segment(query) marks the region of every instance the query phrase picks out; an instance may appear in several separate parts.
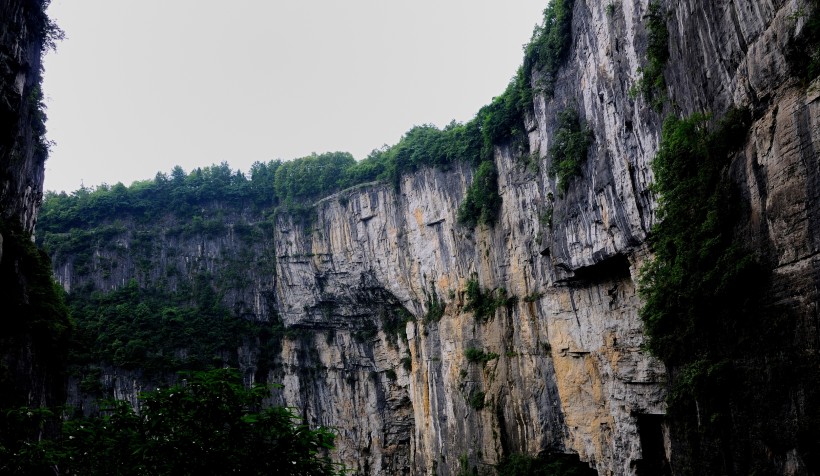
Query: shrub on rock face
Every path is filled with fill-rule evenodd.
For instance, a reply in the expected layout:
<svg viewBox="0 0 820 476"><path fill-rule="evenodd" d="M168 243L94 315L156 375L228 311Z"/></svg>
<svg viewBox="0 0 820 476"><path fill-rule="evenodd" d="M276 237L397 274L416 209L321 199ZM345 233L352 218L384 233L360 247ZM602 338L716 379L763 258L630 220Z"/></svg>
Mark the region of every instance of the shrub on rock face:
<svg viewBox="0 0 820 476"><path fill-rule="evenodd" d="M464 350L464 354L468 362L475 363L486 363L499 357L499 354L491 352L486 352L480 349L471 347Z"/></svg>
<svg viewBox="0 0 820 476"><path fill-rule="evenodd" d="M516 296L508 296L505 288L499 288L492 290L482 289L477 279L474 275L467 283L466 290L466 294L467 302L464 308L465 311L473 311L476 320L480 322L486 321L494 316L496 310L501 307L513 304L516 300Z"/></svg>
<svg viewBox="0 0 820 476"><path fill-rule="evenodd" d="M587 151L592 140L591 132L587 127L582 127L578 114L574 109L568 108L558 114L558 127L553 136L550 151L552 163L550 170L550 174L557 177L559 190L563 193L568 189L569 182L573 177L580 176L582 172L581 166L587 157Z"/></svg>
<svg viewBox="0 0 820 476"><path fill-rule="evenodd" d="M652 165L655 176L655 189L659 194L659 222L653 225L651 243L656 258L643 269L640 292L645 304L640 312L645 324L649 349L668 363L685 361L711 347L719 336L731 329L750 311L751 291L760 285L761 272L754 256L743 249L733 235L738 209L732 186L724 174L731 152L745 136L748 124L744 111L729 111L713 132L708 129L708 117L701 115L680 119L670 116L664 123L660 149Z"/></svg>
<svg viewBox="0 0 820 476"><path fill-rule="evenodd" d="M634 98L640 94L656 111L660 111L667 99L666 85L663 73L669 58L669 35L666 23L666 14L663 10L659 1L654 1L649 4L647 13L644 17L647 34L647 65L639 69L641 76L637 82L630 90L630 96Z"/></svg>
<svg viewBox="0 0 820 476"><path fill-rule="evenodd" d="M485 161L479 166L463 201L459 208L457 218L459 223L465 226L474 227L480 224L492 226L496 221L501 203L501 199L498 193L497 179L498 175L493 161Z"/></svg>

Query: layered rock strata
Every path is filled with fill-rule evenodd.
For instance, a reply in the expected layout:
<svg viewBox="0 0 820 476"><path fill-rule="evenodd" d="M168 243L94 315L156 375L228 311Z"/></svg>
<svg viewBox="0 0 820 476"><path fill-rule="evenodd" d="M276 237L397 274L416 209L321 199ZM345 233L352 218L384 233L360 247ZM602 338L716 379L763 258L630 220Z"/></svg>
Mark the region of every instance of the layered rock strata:
<svg viewBox="0 0 820 476"><path fill-rule="evenodd" d="M647 255L646 238L656 217L650 164L658 148L663 114L710 113L719 118L729 107L750 108L754 118L746 144L735 157L732 172L751 210L746 244L775 259L771 300L795 300L805 350L816 349L817 303L817 249L818 93L795 77L785 55L805 24L800 13L812 8L800 2L735 3L689 1L666 6L670 58L665 74L669 101L661 114L629 94L644 63L646 2L622 2L612 5L575 2L571 56L559 74L554 98L536 96L534 114L528 118L528 147L513 143L497 147L495 158L503 204L500 221L493 229L466 230L455 224L455 212L471 179L470 170L424 171L404 178L398 191L382 185L346 192L317 203L317 221L307 228L284 222L276 234L279 308L288 325L311 326L317 321L351 323L362 309L356 295L363 287L385 289L418 318L408 326L408 343L413 364L405 387L413 408L412 471L442 474L458 470L458 454L480 465L493 465L503 454L549 450L576 452L603 474L633 474L645 456L641 441L666 434L666 442L651 447L669 460L672 444L658 416L664 413L664 367L641 349L643 343L636 286L639 270ZM562 194L549 176L549 150L558 110L575 106L596 138L581 176ZM464 309L466 281L477 278L483 288L504 290L515 299L487 322L478 322ZM423 321L433 295L448 305L440 322ZM769 457L779 465L805 471L790 448ZM486 363L470 363L464 352L474 347L499 355ZM542 158L535 173L519 159L532 150ZM468 399L484 391L484 407L476 411ZM330 321L319 313L323 303L333 303ZM785 291L786 283L800 283L797 293Z"/></svg>
<svg viewBox="0 0 820 476"><path fill-rule="evenodd" d="M301 409L308 422L339 428L338 456L362 474L456 474L464 463L484 471L511 453L575 452L602 475L639 474L645 461L673 461L688 450L674 442L664 421L667 371L662 363L645 352L637 284L641 267L651 255L647 240L658 210L650 164L658 149L664 114L710 113L718 118L732 106L751 110L753 123L729 170L751 218L738 232L748 246L758 249L774 273L766 299L792 308L796 324L791 342L808 355L817 353L820 230L818 226L820 119L817 82L809 85L797 78L786 55L805 27L804 13L813 5L799 0L752 2L689 0L664 5L670 57L665 70L668 100L660 112L630 93L646 61L646 1L592 2L577 0L573 7L572 46L552 97L536 94L525 138L496 146L494 158L503 205L496 226L471 229L456 224L457 209L473 176L472 168L459 164L447 170L426 169L402 177L399 186L374 183L341 192L315 203L312 217L279 215L269 246L276 252L275 270L256 287L271 292L270 308L293 333L284 340L278 365L267 378L285 385L281 401ZM562 193L548 172L558 111L575 108L595 139L580 174ZM765 447L759 453L783 474L809 474L809 463L801 460L795 447ZM467 292L470 282L504 300L489 318L478 318L469 307ZM797 382L792 388L796 403L784 415L797 420L805 416L806 386ZM55 267L62 283L78 281L69 259ZM203 255L183 244L177 261ZM408 313L415 317L397 330L394 323ZM247 308L260 319L269 319L268 310ZM217 254L227 246L225 238L211 250ZM226 305L234 307L239 298L226 296ZM536 87L543 78L535 71L532 81ZM443 316L434 311L443 303Z"/></svg>

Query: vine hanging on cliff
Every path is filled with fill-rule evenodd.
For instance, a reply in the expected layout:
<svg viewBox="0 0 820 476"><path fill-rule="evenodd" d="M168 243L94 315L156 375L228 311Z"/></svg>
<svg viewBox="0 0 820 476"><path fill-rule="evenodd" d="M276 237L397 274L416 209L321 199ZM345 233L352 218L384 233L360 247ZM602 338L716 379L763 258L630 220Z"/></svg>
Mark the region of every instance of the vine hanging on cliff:
<svg viewBox="0 0 820 476"><path fill-rule="evenodd" d="M574 109L568 108L558 113L558 127L552 138L553 143L550 148L550 152L552 163L550 169L550 176L557 176L559 189L561 193L567 192L570 179L581 175L581 166L587 157L587 151L592 140L592 134L590 129L581 125L578 114Z"/></svg>
<svg viewBox="0 0 820 476"><path fill-rule="evenodd" d="M498 176L494 162L486 161L481 164L475 174L472 184L468 187L466 195L459 208L457 218L459 224L473 228L479 224L493 226L497 218L501 203L501 199L499 195L497 182Z"/></svg>
<svg viewBox="0 0 820 476"><path fill-rule="evenodd" d="M641 311L651 351L668 362L681 362L698 347L708 346L719 328L739 318L746 308L748 292L752 287L750 272L756 267L754 258L736 243L733 233L737 212L732 187L724 174L729 154L745 136L748 125L746 112L731 110L713 133L708 130L708 116L696 114L684 120L669 116L664 123L660 149L652 165L655 176L655 188L659 194L659 222L653 226L650 242L656 258L643 269L640 291L645 303Z"/></svg>
<svg viewBox="0 0 820 476"><path fill-rule="evenodd" d="M657 0L650 3L647 12L644 17L647 34L647 65L638 69L640 77L630 90L629 94L633 98L640 94L646 102L659 112L667 98L665 81L663 73L669 58L669 35L666 23L666 14Z"/></svg>
<svg viewBox="0 0 820 476"><path fill-rule="evenodd" d="M797 34L791 41L787 48L786 55L791 67L805 82L809 82L816 78L820 75L820 0L808 0L810 9L807 13L801 7L792 17L797 25L802 23L802 27L798 30Z"/></svg>
<svg viewBox="0 0 820 476"><path fill-rule="evenodd" d="M699 450L696 459L672 464L690 466L692 474L722 474L734 471L730 468L738 415L755 409L747 403L764 391L751 383L759 378L753 359L763 359L767 368L777 368L782 365L784 349L776 337L786 325L780 313L764 314L758 301L766 286L767 274L757 257L735 233L743 214L742 201L729 176L730 157L746 139L750 120L747 111L731 110L712 128L708 116L696 114L684 119L669 116L664 123L659 152L652 164L659 201L658 222L653 226L649 241L655 258L642 269L638 290L645 303L639 313L643 321L649 350L663 360L669 370L668 420L675 439ZM761 438L780 437L768 427ZM750 474L741 462L735 474Z"/></svg>

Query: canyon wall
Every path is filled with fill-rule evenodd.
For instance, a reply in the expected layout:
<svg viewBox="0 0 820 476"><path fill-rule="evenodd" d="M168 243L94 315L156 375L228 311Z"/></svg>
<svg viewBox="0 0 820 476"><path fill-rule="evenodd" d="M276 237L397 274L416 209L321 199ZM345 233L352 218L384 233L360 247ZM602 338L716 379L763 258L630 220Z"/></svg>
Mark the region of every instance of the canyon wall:
<svg viewBox="0 0 820 476"><path fill-rule="evenodd" d="M3 219L10 222L19 222L26 232L33 232L37 209L42 199L42 187L45 161L47 153L43 148L44 141L40 106L41 58L45 36L43 22L47 21L42 10L41 2L26 0L5 1L0 12L4 28L0 36L0 83L2 87L0 95L0 175L0 201Z"/></svg>
<svg viewBox="0 0 820 476"><path fill-rule="evenodd" d="M55 274L67 290L89 285L101 291L122 286L131 276L155 283L170 266L174 276L191 276L191 262L215 274L226 268L219 261L246 248L248 283L222 295L226 306L255 321L280 319L287 330L274 365L265 376L249 370L247 377L285 384L276 400L298 408L309 422L338 428L338 457L362 474L455 474L464 467L486 471L510 453L574 452L602 475L682 473L706 446L693 449L665 419L669 369L646 351L637 288L642 265L653 256L648 240L658 207L650 164L658 151L664 115L708 113L720 118L730 107L749 109L753 123L727 172L740 191L745 220L736 232L772 272L765 293L768 313L788 313L790 324L782 341L789 352L815 362L819 345L818 325L820 162L820 87L794 73L793 45L805 32L806 14L815 4L794 0L750 2L693 0L663 3L670 58L664 71L667 101L658 109L631 91L646 64L646 1L595 2L576 0L573 8L572 45L551 97L537 92L544 73L533 72L536 93L524 137L494 146L494 158L503 203L496 225L466 228L455 217L475 171L466 164L403 175L398 185L367 183L319 200L308 215L278 214L271 233L251 246L231 235L239 211L221 213L225 232L176 240L155 228L150 261L139 274L130 241L153 226L128 222L108 243L122 241L119 252L97 243L89 265L80 273L70 254L55 255ZM548 171L559 111L575 109L594 138L580 174L562 191ZM757 427L727 445L740 460L745 453L778 474L815 474L817 467L796 437L766 439ZM799 423L811 420L817 396L812 376L788 383L780 394L766 390L776 417ZM481 316L470 306L468 289L477 287L495 303L489 316ZM774 382L760 357L743 361L763 376L755 383L765 389ZM276 253L261 269L254 265L263 251ZM244 350L246 367L254 367L252 345ZM754 405L737 409L737 420L749 417ZM102 262L122 264L104 274ZM247 215L242 220L258 223L263 217ZM730 468L749 468L737 460ZM753 426L738 420L737 428Z"/></svg>
<svg viewBox="0 0 820 476"><path fill-rule="evenodd" d="M43 2L36 0L9 0L0 5L0 288L3 310L0 319L0 385L3 389L0 407L55 405L61 403L64 397L62 350L49 347L65 342L68 320L61 300L53 287L48 258L34 247L32 235L42 197L44 165L48 152L44 125L45 117L40 88L42 55L46 48L60 33L45 15Z"/></svg>

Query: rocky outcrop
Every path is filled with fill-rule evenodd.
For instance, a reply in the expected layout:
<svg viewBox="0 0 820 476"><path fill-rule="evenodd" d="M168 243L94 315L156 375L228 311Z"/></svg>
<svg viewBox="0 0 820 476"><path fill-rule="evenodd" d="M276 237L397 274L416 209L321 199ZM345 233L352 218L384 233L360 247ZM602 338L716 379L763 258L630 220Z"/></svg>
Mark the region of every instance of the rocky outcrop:
<svg viewBox="0 0 820 476"><path fill-rule="evenodd" d="M406 387L414 410L412 472L448 474L458 469L457 456L466 454L472 464L491 465L510 452L574 451L604 474L634 474L645 459L668 459L671 445L659 415L664 414L665 368L644 351L636 282L647 253L646 238L656 217L650 164L659 145L662 115L628 93L644 61L646 38L643 18L648 6L643 2L596 3L575 2L572 47L567 66L560 71L554 98L536 96L534 114L528 118L528 148L542 158L535 173L520 160L526 148L514 143L498 146L495 157L503 206L499 223L492 229L467 230L455 224L455 211L471 178L471 170L425 171L404 178L398 191L379 185L340 194L316 204L316 222L305 228L284 220L277 229L277 302L287 324L313 326L317 322L349 323L368 311L357 305L361 289L385 289L418 318L408 325L408 345L413 360ZM743 150L731 169L750 206L750 225L744 233L753 249L771 250L775 271L771 301L794 300L801 344L808 353L816 349L817 303L817 239L818 94L793 76L785 55L803 25L798 12L812 7L798 2L771 2L753 5L691 1L667 5L670 58L665 74L670 100L663 114L722 113L732 106L751 109L755 119ZM596 138L581 176L562 195L548 175L550 144L558 110L576 107ZM476 321L464 307L468 279L517 297L487 322ZM793 448L769 455L772 464L803 474L806 462L795 462ZM439 322L423 320L432 295L444 300L447 310ZM486 363L470 363L464 356L468 348L479 348L499 355ZM483 391L484 408L471 407L469 399ZM666 434L666 444L641 444ZM329 321L322 313L323 303L332 303ZM321 422L346 427L330 418Z"/></svg>
<svg viewBox="0 0 820 476"><path fill-rule="evenodd" d="M90 232L76 229L47 237L46 244L53 254L55 278L68 293L80 287L106 292L123 287L134 278L144 287L155 287L174 294L185 286L190 286L198 276L219 276L218 292L234 316L265 322L271 320L271 306L275 277L273 265L275 257L269 231L261 214L244 203L230 205L212 204L202 207L203 213L195 218L170 216L148 222L123 214L121 218Z"/></svg>
<svg viewBox="0 0 820 476"><path fill-rule="evenodd" d="M44 13L42 3L34 0L15 0L7 2L0 8L0 17L3 27L0 37L0 208L4 220L14 223L19 222L25 232L33 232L37 209L42 199L44 164L48 151L44 146L40 88L41 76L41 57L47 29L50 25Z"/></svg>
<svg viewBox="0 0 820 476"><path fill-rule="evenodd" d="M57 31L45 15L43 2L38 0L9 0L0 5L0 290L3 306L0 340L0 385L4 389L0 398L0 408L62 404L64 389L62 380L63 350L51 350L51 346L64 341L68 321L61 303L52 286L50 268L47 257L38 252L32 243L32 235L42 197L43 171L48 149L44 136L44 117L41 101L41 58L45 44L52 40Z"/></svg>
<svg viewBox="0 0 820 476"><path fill-rule="evenodd" d="M785 54L806 26L802 14L813 6L803 1L742 2L693 0L664 4L670 58L664 71L668 100L660 112L630 92L646 62L648 3L642 0L605 3L576 0L573 7L572 48L558 75L553 97L536 93L525 136L495 146L494 157L503 204L496 226L471 229L456 224L456 212L475 171L465 164L404 175L397 186L371 182L316 202L309 216L279 213L271 235L252 246L254 258L275 251L265 270L249 265L250 282L222 296L228 307L257 320L280 318L289 331L267 380L285 384L278 401L300 408L308 422L338 428L338 457L363 474L456 474L464 464L484 471L512 453L576 452L602 475L641 474L681 473L703 448L690 448L665 421L668 368L645 351L637 286L642 266L652 256L647 237L658 218L651 163L659 148L663 115L709 113L719 117L732 106L750 109L753 119L745 144L733 158L729 174L739 189L747 220L736 232L773 272L764 297L772 313L788 309L790 322L783 345L814 363L818 350L819 202L820 105L817 82L807 85L796 77ZM157 260L145 265L140 279L159 282L170 265L183 280L192 277L194 261L216 274L227 269L220 257L235 256L245 246L232 238L233 214L224 213L226 229L206 239L196 234L183 239L159 231L152 245ZM736 453L756 460L768 473L813 474L817 463L804 459L793 429L779 429L777 445L746 423L760 403L753 400L735 410L749 451ZM562 192L548 172L559 110L576 109L594 138L581 174ZM83 277L70 254L58 258L54 269L66 289L91 282L100 290L118 286L141 272L133 254L97 246ZM817 396L811 376L788 384L784 393L763 392L775 411L769 420L810 421ZM494 312L477 318L467 291L477 286L495 298ZM766 373L765 358L747 359L750 369L760 370L759 388L781 381ZM126 250L137 232L129 226L118 234ZM101 262L123 263L106 275ZM537 86L544 78L536 70L531 81Z"/></svg>
<svg viewBox="0 0 820 476"><path fill-rule="evenodd" d="M277 302L287 326L346 328L379 316L365 303L383 303L369 296L387 295L414 313L416 320L407 325L407 342L411 363L409 372L397 367L398 380L390 386L408 398L413 410L412 471L449 474L458 468L458 457L465 454L473 465L493 465L510 452L535 454L541 451L573 451L603 472L624 474L641 455L637 424L637 414L663 414L663 367L641 351L642 338L634 280L641 258L634 250L616 249L633 255L632 262L621 253L594 263L600 270L574 273L571 268L559 269L549 250L550 227L538 219L550 183L530 174L504 146L497 155L504 207L497 227L468 230L456 224L455 214L471 176L470 169L428 170L404 178L399 191L383 184L338 194L316 204L317 218L306 226L285 218L276 226L277 272ZM475 278L483 289L505 289L508 301L486 323L464 309L466 282ZM440 321L425 318L431 303L441 299L447 307ZM498 355L488 362L470 362L465 354L471 348ZM357 388L340 388L347 393L338 401L355 401ZM329 367L334 361L334 355L319 351L319 359ZM379 431L388 432L393 423L386 419L375 422ZM318 423L348 428L332 418L322 417ZM377 348L384 347L385 335L373 340ZM396 367L396 358L380 363ZM355 460L367 459L358 449ZM290 402L303 406L301 397ZM483 393L479 405L472 399ZM339 444L348 451L346 438Z"/></svg>

